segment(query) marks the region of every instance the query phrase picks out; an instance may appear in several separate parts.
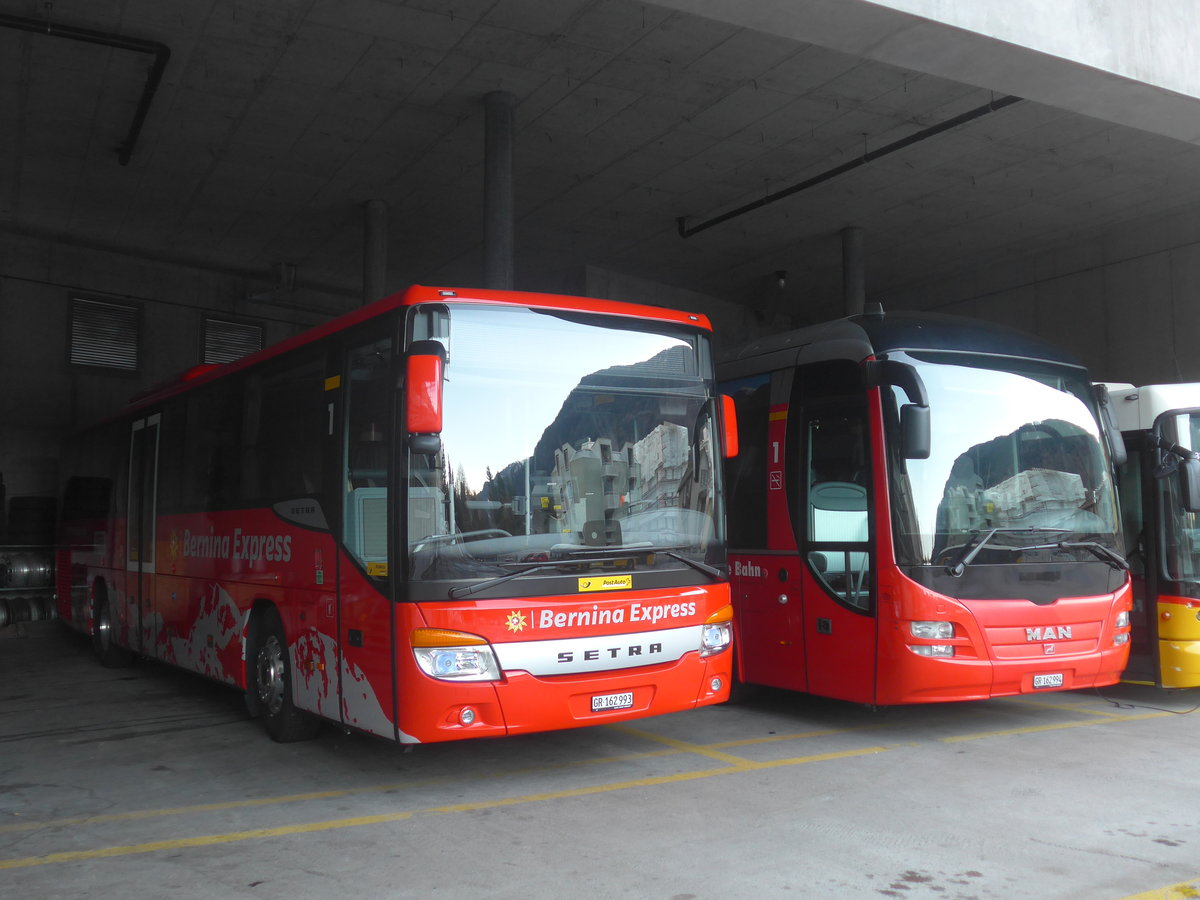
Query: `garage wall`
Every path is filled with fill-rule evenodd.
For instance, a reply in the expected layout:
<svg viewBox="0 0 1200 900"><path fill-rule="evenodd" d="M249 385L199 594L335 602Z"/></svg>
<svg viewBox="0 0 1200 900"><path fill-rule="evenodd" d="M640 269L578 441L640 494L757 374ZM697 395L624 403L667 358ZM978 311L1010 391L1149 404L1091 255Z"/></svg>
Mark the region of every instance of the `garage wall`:
<svg viewBox="0 0 1200 900"><path fill-rule="evenodd" d="M888 308L931 309L1001 322L1039 335L1074 352L1090 367L1093 379L1141 384L1200 380L1200 218L1200 213L1184 211L1172 216L1136 220L1050 248L1034 257L998 264L936 283L871 293Z"/></svg>
<svg viewBox="0 0 1200 900"><path fill-rule="evenodd" d="M203 318L214 313L264 326L264 340L270 344L328 317L304 310L304 304L329 306L346 300L297 295L290 306L247 302L248 292L259 289L242 277L32 239L6 237L0 247L0 409L0 468L9 504L14 497L56 495L58 487L58 447L61 437L75 425L93 421L120 410L132 395L179 374L199 361ZM73 368L68 364L70 301L74 297L120 300L142 307L141 371L137 375Z"/></svg>

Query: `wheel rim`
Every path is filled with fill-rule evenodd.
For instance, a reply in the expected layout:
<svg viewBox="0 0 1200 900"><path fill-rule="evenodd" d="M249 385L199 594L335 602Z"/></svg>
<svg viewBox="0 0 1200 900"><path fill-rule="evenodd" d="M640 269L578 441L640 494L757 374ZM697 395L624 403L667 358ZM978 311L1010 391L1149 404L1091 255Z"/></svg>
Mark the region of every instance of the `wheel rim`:
<svg viewBox="0 0 1200 900"><path fill-rule="evenodd" d="M266 638L259 650L256 661L256 681L258 697L269 714L274 715L279 712L283 704L285 684L285 673L282 647L276 635L272 634Z"/></svg>
<svg viewBox="0 0 1200 900"><path fill-rule="evenodd" d="M95 613L95 634L98 645L102 651L107 650L110 645L111 637L111 621L107 604L108 603L102 602L97 605Z"/></svg>

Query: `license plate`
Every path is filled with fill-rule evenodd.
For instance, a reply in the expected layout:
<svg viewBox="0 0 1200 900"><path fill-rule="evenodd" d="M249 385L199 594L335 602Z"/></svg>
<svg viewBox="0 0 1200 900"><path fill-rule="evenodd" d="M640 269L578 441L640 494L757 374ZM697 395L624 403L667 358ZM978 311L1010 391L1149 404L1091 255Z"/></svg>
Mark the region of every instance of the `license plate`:
<svg viewBox="0 0 1200 900"><path fill-rule="evenodd" d="M1033 688L1043 688L1062 687L1064 682L1064 677L1062 673L1056 673L1052 674L1035 674L1033 677Z"/></svg>
<svg viewBox="0 0 1200 900"><path fill-rule="evenodd" d="M591 707L593 712L626 709L633 707L634 698L633 691L601 695L594 695L591 700Z"/></svg>

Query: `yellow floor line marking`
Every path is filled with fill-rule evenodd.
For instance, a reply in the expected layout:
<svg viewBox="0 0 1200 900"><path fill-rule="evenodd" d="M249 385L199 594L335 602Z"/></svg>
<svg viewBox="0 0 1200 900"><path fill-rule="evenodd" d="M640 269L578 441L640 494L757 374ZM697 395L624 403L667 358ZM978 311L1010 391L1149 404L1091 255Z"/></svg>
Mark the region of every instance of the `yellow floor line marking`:
<svg viewBox="0 0 1200 900"><path fill-rule="evenodd" d="M467 812L615 792L629 789L682 783L700 779L886 752L886 747L870 747L759 763L749 762L712 769L650 777L601 785L579 787L522 796L433 807L419 810L304 823L220 834L198 836L86 850L60 852L0 861L0 870L24 868L95 859L109 858L291 835L311 833L398 822L423 814Z"/></svg>
<svg viewBox="0 0 1200 900"><path fill-rule="evenodd" d="M880 725L860 728L818 730L807 732L802 732L763 736L729 741L718 742L706 745L709 749L713 750L772 743L773 742L852 734L858 731L876 731L895 726L889 725Z"/></svg>
<svg viewBox="0 0 1200 900"><path fill-rule="evenodd" d="M1200 897L1200 875L1198 877L1189 881L1128 896L1120 900L1195 900Z"/></svg>
<svg viewBox="0 0 1200 900"><path fill-rule="evenodd" d="M743 764L747 762L745 758L725 753L707 746L692 743L660 735L624 724L616 724L608 726L613 730L646 740L662 744L686 753L693 753L719 761L737 765Z"/></svg>
<svg viewBox="0 0 1200 900"><path fill-rule="evenodd" d="M32 821L0 825L0 834L24 832L59 827L134 821L171 816L288 804L307 801L411 789L435 784L453 775L394 784L388 784L194 805ZM666 745L665 749L579 760L475 776L479 778L496 779L524 774L667 757L680 753L694 753L736 765L744 764L745 758L718 752L722 749L888 729L894 725L883 724L841 729L829 729L764 736L700 745L663 738L630 726L613 724L606 727ZM1106 713L1110 718L978 733L938 739L949 743L1080 726L1105 724L1109 721L1157 717L1168 714L1159 712L1137 716ZM913 742L905 742L902 746L914 746Z"/></svg>
<svg viewBox="0 0 1200 900"><path fill-rule="evenodd" d="M939 738L939 742L952 743L970 741L997 737L1037 733L1071 728L1104 725L1165 717L1173 714L1162 712L1113 717L1022 727Z"/></svg>
<svg viewBox="0 0 1200 900"><path fill-rule="evenodd" d="M1097 709L1083 703L1072 704L1066 703L1057 703L1028 699L1021 699L1019 703L1023 706L1059 710L1091 715L1102 715L1120 718L1123 714L1121 712L1103 708Z"/></svg>
<svg viewBox="0 0 1200 900"><path fill-rule="evenodd" d="M461 772L450 775L429 778L402 783L371 785L358 788L350 788L174 807L89 815L0 825L0 834L32 831L58 827L134 821L178 815L270 806L367 794L379 794L434 785L447 779L461 777ZM664 749L544 765L473 776L478 780L497 780L501 778L551 771L674 756L680 752L676 749Z"/></svg>

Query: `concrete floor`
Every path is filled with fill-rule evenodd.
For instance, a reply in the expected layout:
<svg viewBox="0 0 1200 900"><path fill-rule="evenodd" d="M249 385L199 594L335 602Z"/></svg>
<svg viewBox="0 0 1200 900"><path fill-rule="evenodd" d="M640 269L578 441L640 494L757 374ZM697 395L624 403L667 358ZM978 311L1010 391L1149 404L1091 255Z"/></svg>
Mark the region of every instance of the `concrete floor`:
<svg viewBox="0 0 1200 900"><path fill-rule="evenodd" d="M1200 888L1200 711L1200 691L1164 693L1137 686L958 705L871 710L795 694L764 692L747 702L613 726L494 741L425 746L406 754L391 744L326 728L314 742L277 746L246 718L235 693L153 663L109 671L92 662L87 642L49 621L0 630L0 894L13 897L109 896L195 898L419 897L878 898L1072 898L1183 897Z"/></svg>

